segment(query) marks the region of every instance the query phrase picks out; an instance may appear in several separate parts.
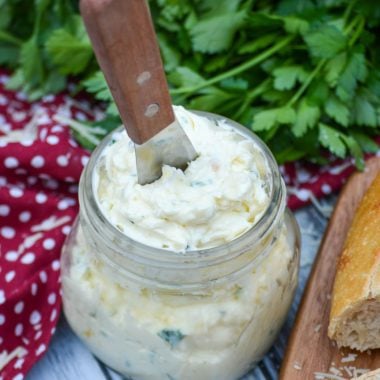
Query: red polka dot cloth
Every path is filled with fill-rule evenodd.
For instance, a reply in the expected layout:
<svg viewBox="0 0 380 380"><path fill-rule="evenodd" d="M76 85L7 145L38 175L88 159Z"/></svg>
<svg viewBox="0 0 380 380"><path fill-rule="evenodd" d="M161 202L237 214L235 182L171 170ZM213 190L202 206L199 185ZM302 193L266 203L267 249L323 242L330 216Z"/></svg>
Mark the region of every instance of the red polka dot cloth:
<svg viewBox="0 0 380 380"><path fill-rule="evenodd" d="M0 380L21 380L34 363L45 353L61 312L60 281L60 253L63 243L78 212L77 187L80 175L88 160L89 153L80 147L73 138L69 127L57 122L56 115L63 115L72 119L83 120L97 118L102 112L95 106L91 106L87 101L74 99L64 94L48 96L34 103L27 102L23 93L5 90L5 84L9 78L6 73L0 70ZM288 203L293 209L311 200L339 189L354 167L349 159L324 168L299 163L287 165L281 168L290 193Z"/></svg>

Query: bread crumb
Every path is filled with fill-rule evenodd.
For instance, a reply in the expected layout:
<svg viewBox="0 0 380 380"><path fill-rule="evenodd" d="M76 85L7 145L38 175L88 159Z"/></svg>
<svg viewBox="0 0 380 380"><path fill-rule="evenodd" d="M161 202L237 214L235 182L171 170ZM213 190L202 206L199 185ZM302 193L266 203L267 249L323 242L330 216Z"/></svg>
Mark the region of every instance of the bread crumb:
<svg viewBox="0 0 380 380"><path fill-rule="evenodd" d="M302 370L302 366L297 362L294 362L293 368L297 370Z"/></svg>
<svg viewBox="0 0 380 380"><path fill-rule="evenodd" d="M318 333L316 332L319 332L322 326L322 324L319 324L315 326L314 331L314 332Z"/></svg>
<svg viewBox="0 0 380 380"><path fill-rule="evenodd" d="M329 372L333 374L334 375L338 375L342 376L342 372L337 368L332 366L329 368Z"/></svg>
<svg viewBox="0 0 380 380"><path fill-rule="evenodd" d="M353 353L351 353L341 359L341 362L344 363L351 362L355 361L358 355Z"/></svg>
<svg viewBox="0 0 380 380"><path fill-rule="evenodd" d="M318 372L314 372L314 379L317 380L328 380L326 379L335 380L346 380L345 378L341 376L328 373Z"/></svg>

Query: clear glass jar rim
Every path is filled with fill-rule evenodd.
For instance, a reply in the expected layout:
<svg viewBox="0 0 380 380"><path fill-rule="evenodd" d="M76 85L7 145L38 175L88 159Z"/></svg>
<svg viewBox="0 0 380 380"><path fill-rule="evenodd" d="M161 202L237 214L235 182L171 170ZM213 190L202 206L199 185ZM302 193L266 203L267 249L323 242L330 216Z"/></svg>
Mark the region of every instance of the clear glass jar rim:
<svg viewBox="0 0 380 380"><path fill-rule="evenodd" d="M160 267L187 268L185 269L198 268L213 265L231 260L238 256L242 246L252 245L252 238L257 237L255 241L259 242L261 238L277 219L277 216L283 214L285 207L285 188L276 162L271 152L258 136L247 128L223 116L207 112L190 110L190 112L219 121L226 121L228 125L234 128L242 136L254 141L256 145L264 155L271 174L271 188L270 201L267 208L259 220L247 231L235 239L223 245L200 250L187 251L183 254L146 245L130 238L111 224L102 212L95 198L93 187L93 173L99 158L103 150L111 141L114 133L123 130L123 125L106 136L93 152L82 174L79 189L80 210L91 211L91 218L86 219L93 229L102 235L102 241L114 251L118 252L122 256L126 256L136 262ZM134 246L139 253L136 257L136 251L131 254L121 246L114 243L115 239Z"/></svg>

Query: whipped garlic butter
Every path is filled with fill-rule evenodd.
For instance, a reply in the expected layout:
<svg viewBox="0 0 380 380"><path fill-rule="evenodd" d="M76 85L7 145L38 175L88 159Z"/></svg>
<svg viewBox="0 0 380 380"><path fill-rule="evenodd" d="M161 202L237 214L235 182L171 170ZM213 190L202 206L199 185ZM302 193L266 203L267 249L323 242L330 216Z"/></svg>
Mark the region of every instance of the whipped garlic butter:
<svg viewBox="0 0 380 380"><path fill-rule="evenodd" d="M140 186L137 182L133 145L124 131L119 130L106 140L92 157L81 180L80 191L81 208L80 217L67 241L63 251L62 275L64 310L69 323L95 355L117 371L136 380L234 380L246 373L264 354L272 343L286 316L297 283L299 242L297 227L290 213L284 213L284 189L273 159L256 137L242 133L233 123L215 115L206 117L175 107L176 115L200 156L183 171L164 166L162 178L151 184Z"/></svg>
<svg viewBox="0 0 380 380"><path fill-rule="evenodd" d="M265 189L265 176L268 170L256 144L241 135L224 121L216 125L214 121L187 111L182 107L175 107L175 114L199 155L197 159L191 162L185 172L170 166L164 166L162 177L151 184L141 186L137 182L134 145L124 130L114 135L114 143L106 147L100 159L95 173L94 190L102 211L111 223L132 239L154 247L168 249L175 252L208 248L221 245L232 240L247 231L260 217L269 203L269 197Z"/></svg>

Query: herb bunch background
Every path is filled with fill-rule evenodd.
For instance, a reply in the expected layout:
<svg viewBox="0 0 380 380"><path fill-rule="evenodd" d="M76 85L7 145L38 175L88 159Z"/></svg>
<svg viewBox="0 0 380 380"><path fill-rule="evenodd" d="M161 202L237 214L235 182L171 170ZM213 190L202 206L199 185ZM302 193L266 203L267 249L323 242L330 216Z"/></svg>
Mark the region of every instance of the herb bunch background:
<svg viewBox="0 0 380 380"><path fill-rule="evenodd" d="M380 6L370 0L352 1L344 0L287 0L275 1L227 0L149 0L174 104L182 104L189 108L209 111L224 115L245 125L260 135L270 147L280 163L305 158L320 163L326 162L326 149L338 157L353 156L359 168L363 167L363 152L373 152L379 149L371 137L380 134L380 53L379 46ZM66 87L68 76L76 78L79 84L78 89L84 88L108 105L106 119L93 125L74 123L77 137L85 147L92 148L97 140L119 123L117 112L102 74L99 70L77 9L77 2L68 0L0 0L0 63L15 70L8 87L23 90L33 100L46 94L60 91ZM91 141L86 138L90 133L95 137Z"/></svg>

